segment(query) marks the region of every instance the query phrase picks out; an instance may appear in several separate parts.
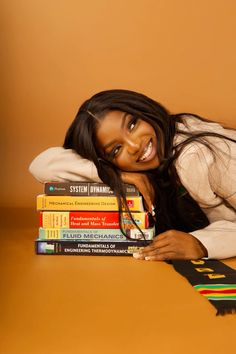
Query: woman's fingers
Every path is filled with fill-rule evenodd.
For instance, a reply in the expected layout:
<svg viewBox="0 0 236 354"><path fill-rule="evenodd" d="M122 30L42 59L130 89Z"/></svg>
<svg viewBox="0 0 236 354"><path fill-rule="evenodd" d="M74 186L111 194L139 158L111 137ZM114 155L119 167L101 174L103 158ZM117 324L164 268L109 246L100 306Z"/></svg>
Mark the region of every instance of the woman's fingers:
<svg viewBox="0 0 236 354"><path fill-rule="evenodd" d="M146 176L140 176L139 187L139 189L144 199L144 201L148 211L151 212L153 211L154 191L153 188L148 179Z"/></svg>
<svg viewBox="0 0 236 354"><path fill-rule="evenodd" d="M154 191L154 190L149 180L145 174L140 173L122 172L121 176L123 181L126 183L134 184L140 192L142 195L144 199L144 203L147 210L152 213L153 211Z"/></svg>
<svg viewBox="0 0 236 354"><path fill-rule="evenodd" d="M144 260L149 260L186 259L197 259L207 256L206 250L202 244L195 237L190 234L175 230L169 230L157 236L152 243L139 252L134 254L134 258Z"/></svg>
<svg viewBox="0 0 236 354"><path fill-rule="evenodd" d="M150 245L146 246L143 250L139 251L144 255L148 255L152 252L156 250L160 250L159 251L168 246L169 246L169 242L167 238L166 238L164 234L160 234L162 235L157 236Z"/></svg>
<svg viewBox="0 0 236 354"><path fill-rule="evenodd" d="M154 209L151 198L148 196L144 196L144 194L142 193L144 200L145 209L152 214L153 214Z"/></svg>
<svg viewBox="0 0 236 354"><path fill-rule="evenodd" d="M165 237L163 239L163 235L165 234L160 235L161 239L159 241L159 236L149 245L139 252L134 254L134 258L139 259L144 259L148 260L154 257L155 258L157 258L161 260L166 259L166 253L167 253L171 252L171 248L168 241Z"/></svg>
<svg viewBox="0 0 236 354"><path fill-rule="evenodd" d="M149 261L167 261L173 259L178 259L176 258L175 258L175 254L172 252L164 252L162 253L158 253L148 256L145 257L144 260ZM181 259L180 257L179 259Z"/></svg>

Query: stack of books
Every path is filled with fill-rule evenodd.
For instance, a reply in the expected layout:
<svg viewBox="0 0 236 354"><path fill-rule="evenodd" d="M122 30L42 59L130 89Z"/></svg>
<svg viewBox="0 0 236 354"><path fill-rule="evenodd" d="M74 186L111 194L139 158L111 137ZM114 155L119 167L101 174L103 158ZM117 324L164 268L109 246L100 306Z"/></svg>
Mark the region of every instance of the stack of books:
<svg viewBox="0 0 236 354"><path fill-rule="evenodd" d="M142 234L134 224L130 217L129 213L124 211L122 215L124 235L120 228L120 222L117 199L110 187L102 183L84 182L68 182L62 183L60 182L44 183L44 194L37 196L37 209L39 212L40 220L39 235L35 242L37 254L78 255L131 255L150 243L155 234L154 222L150 214L144 210L142 197L136 187L132 185L125 184L126 192L126 199L133 218L142 231Z"/></svg>

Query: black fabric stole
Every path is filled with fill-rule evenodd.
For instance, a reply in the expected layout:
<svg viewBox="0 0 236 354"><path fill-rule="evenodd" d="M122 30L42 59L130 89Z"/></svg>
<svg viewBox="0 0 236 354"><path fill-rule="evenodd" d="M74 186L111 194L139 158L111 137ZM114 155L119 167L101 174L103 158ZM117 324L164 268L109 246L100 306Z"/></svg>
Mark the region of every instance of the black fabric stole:
<svg viewBox="0 0 236 354"><path fill-rule="evenodd" d="M203 259L199 260L192 260L188 261L176 260L171 262L175 270L187 279L192 286L212 304L217 309L216 315L222 315L236 313L236 271L219 260L206 260Z"/></svg>

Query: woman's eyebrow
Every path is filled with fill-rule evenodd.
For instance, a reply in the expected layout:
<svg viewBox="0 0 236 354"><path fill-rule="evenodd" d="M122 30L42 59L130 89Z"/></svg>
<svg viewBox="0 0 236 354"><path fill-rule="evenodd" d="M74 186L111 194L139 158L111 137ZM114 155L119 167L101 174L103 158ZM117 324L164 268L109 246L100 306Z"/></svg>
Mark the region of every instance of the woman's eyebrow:
<svg viewBox="0 0 236 354"><path fill-rule="evenodd" d="M122 117L121 124L120 128L122 129L120 130L123 130L125 125L126 119L129 114L130 113L125 112L123 116ZM110 146L114 144L116 140L112 140L103 147L104 150L108 148Z"/></svg>

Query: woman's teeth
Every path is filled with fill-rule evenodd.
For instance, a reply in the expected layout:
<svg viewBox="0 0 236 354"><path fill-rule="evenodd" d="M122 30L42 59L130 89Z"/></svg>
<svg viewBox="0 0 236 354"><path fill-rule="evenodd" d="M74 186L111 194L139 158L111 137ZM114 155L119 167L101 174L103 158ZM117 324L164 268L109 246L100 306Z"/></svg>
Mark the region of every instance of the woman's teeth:
<svg viewBox="0 0 236 354"><path fill-rule="evenodd" d="M150 142L146 148L144 149L144 153L139 160L142 161L149 157L152 151L152 141L150 141Z"/></svg>

